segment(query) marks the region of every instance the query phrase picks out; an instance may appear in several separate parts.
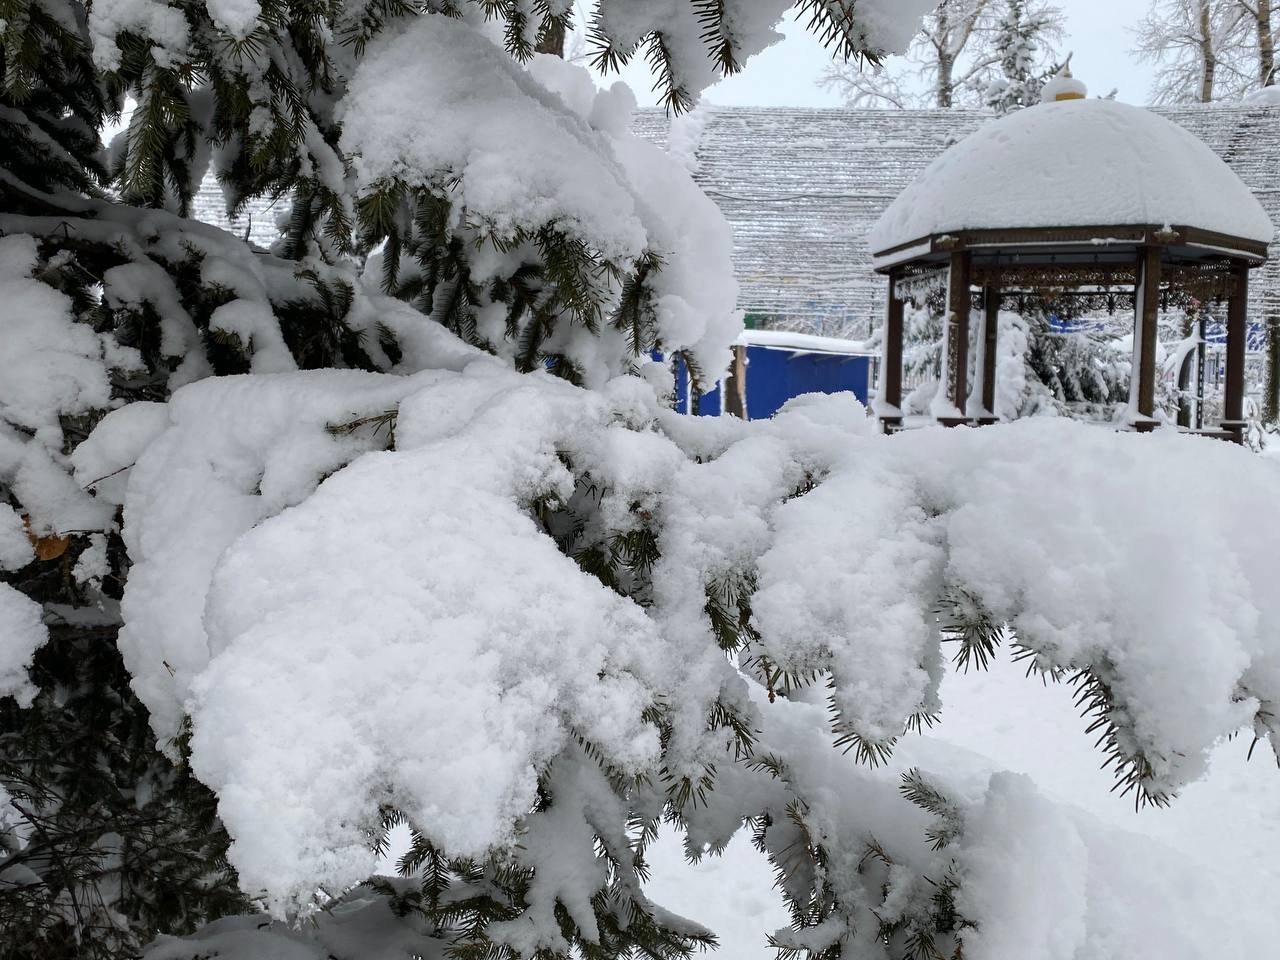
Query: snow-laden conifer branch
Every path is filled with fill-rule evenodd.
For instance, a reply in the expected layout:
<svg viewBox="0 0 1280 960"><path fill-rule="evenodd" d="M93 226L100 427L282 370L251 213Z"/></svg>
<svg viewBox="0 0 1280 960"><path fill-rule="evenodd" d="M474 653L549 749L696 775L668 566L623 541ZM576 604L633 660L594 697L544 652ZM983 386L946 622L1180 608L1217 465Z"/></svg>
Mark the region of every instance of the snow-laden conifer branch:
<svg viewBox="0 0 1280 960"><path fill-rule="evenodd" d="M129 950L158 925L179 934L242 903L230 878L277 915L312 914L312 925L230 919L149 949L153 960L276 949L314 957L393 947L431 957L685 956L712 935L647 898L645 854L662 822L683 831L691 857L721 850L745 826L773 861L796 928L774 936L780 949L810 956L949 956L1035 922L1034 909L1001 894L1019 871L1061 900L1125 869L1105 858L1119 842L1030 787L917 733L943 714L938 689L949 638L979 666L1006 629L1047 675L1076 675L1121 774L1140 796L1165 796L1201 774L1208 747L1241 728L1271 738L1280 679L1272 638L1280 616L1268 579L1277 478L1242 452L1180 438L1118 436L1066 423L881 438L851 397L799 398L768 423L677 416L666 405L674 380L649 349L680 355L700 383L715 382L738 324L726 226L679 165L627 133L628 93L596 90L576 67L528 52L569 10L564 2L377 4L312 8L220 1L178 9L145 0L26 4L6 0L2 124L22 141L0 168L0 555L0 679L6 727L36 751L4 772L0 846L20 859L30 833L7 812L85 785L47 761L95 715L127 728L129 751L84 746L128 778L100 787L128 847L155 847L155 875L185 898L162 917L156 896L99 882L108 822L72 822L97 845L64 856L88 914L54 913L54 930L31 907L57 900L53 873L24 874L22 919L45 943L114 928ZM647 1L596 4L597 28L624 53L661 39L657 72L688 97L771 42L780 0L739 0L689 7ZM180 216L195 182L214 168L233 208L249 196L291 193L284 241L272 254ZM869 53L914 28L901 3L811 4L833 38ZM130 90L142 107L106 167L97 160L97 129ZM369 879L392 825L410 826L409 880ZM124 663L60 700L57 667L92 664L95 649ZM1115 934L1113 918L1081 905L1079 929ZM1197 490L1221 487L1234 495L1187 516ZM1118 590L1135 569L1149 572L1150 595ZM1186 537L1200 566L1179 566L1171 537ZM28 819L67 828L57 799ZM832 748L842 738L879 769ZM1047 879L1026 866L1062 862ZM1042 510L1049 482L1060 510Z"/></svg>

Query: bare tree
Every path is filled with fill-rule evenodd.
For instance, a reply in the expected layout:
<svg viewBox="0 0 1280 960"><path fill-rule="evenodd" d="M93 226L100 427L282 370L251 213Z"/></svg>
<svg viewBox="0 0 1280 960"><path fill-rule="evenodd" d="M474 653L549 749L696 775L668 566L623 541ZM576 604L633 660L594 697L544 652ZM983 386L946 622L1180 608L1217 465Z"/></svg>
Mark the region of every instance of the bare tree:
<svg viewBox="0 0 1280 960"><path fill-rule="evenodd" d="M1002 8L996 0L942 0L925 22L905 57L875 69L861 69L855 64L832 64L821 79L821 85L838 93L849 106L922 107L983 106L986 87L998 72L1001 56L996 43ZM1049 25L1044 36L1053 39L1060 37L1064 18L1060 8L1045 0L1028 3L1028 12ZM1047 45L1042 53L1051 57L1054 51Z"/></svg>
<svg viewBox="0 0 1280 960"><path fill-rule="evenodd" d="M1238 98L1257 84L1257 74L1254 63L1255 45L1250 34L1253 20L1243 6L1243 0L1153 0L1151 8L1137 27L1134 53L1143 61L1156 65L1151 98L1155 103L1202 102ZM1269 23L1269 0L1257 0L1268 4L1267 18Z"/></svg>
<svg viewBox="0 0 1280 960"><path fill-rule="evenodd" d="M1253 26L1257 55L1257 86L1262 87L1272 86L1275 82L1274 37L1272 27L1272 19L1273 5L1272 0L1235 0L1236 4L1244 11Z"/></svg>
<svg viewBox="0 0 1280 960"><path fill-rule="evenodd" d="M822 87L835 91L847 106L904 109L929 105L928 98L908 85L914 70L892 69L884 64L871 65L861 69L855 64L836 62L828 66L819 82Z"/></svg>

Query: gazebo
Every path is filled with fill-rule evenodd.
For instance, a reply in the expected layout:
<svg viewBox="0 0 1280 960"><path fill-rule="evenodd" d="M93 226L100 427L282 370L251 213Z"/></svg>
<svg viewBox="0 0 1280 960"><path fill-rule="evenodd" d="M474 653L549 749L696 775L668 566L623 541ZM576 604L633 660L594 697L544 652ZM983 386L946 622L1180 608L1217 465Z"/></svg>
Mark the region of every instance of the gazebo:
<svg viewBox="0 0 1280 960"><path fill-rule="evenodd" d="M1125 423L1137 431L1154 430L1158 312L1162 295L1171 292L1227 301L1224 413L1219 429L1205 431L1238 441L1242 438L1248 271L1264 262L1275 229L1253 193L1210 148L1184 129L1148 111L1110 100L1086 98L1084 85L1065 72L1045 86L1044 102L988 123L944 152L889 206L869 235L875 271L888 277L890 287L879 386L873 407L887 432L901 428L903 320L905 301L925 285L945 285L944 372L932 410L936 421L949 425L994 423L997 317L1003 300L1045 290L1111 295L1132 290L1134 304L1133 371ZM970 387L970 322L975 309L980 318Z"/></svg>

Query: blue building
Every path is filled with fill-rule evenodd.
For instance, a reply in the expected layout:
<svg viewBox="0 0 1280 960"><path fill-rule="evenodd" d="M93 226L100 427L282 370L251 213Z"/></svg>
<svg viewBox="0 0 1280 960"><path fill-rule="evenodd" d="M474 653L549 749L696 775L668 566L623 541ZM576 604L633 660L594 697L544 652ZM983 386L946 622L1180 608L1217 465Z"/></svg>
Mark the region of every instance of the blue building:
<svg viewBox="0 0 1280 960"><path fill-rule="evenodd" d="M729 375L712 390L697 396L694 404L690 402L691 385L687 370L677 360L676 373L676 409L681 412L716 417L726 412L752 419L768 419L792 397L807 393L852 392L862 403L867 404L874 382L875 354L856 341L771 330L746 330L734 346L735 360Z"/></svg>

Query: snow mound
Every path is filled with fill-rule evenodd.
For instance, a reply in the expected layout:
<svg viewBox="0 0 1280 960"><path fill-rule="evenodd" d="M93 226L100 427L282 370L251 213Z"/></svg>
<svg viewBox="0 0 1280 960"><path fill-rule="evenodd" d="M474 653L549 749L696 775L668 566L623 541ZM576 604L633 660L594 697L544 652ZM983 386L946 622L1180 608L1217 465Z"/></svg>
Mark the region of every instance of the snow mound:
<svg viewBox="0 0 1280 960"><path fill-rule="evenodd" d="M331 478L301 504L254 529L226 552L214 576L206 617L214 660L195 685L193 767L219 794L221 816L237 840L230 854L245 886L305 900L316 885L338 890L372 873L376 860L364 831L381 802L393 802L445 849L472 856L513 841L513 825L533 804L539 769L566 747L572 729L588 733L622 770L650 771L658 756L657 730L640 719L655 693L632 664L635 654L661 645L657 630L634 603L608 590L557 549L528 513L528 503L553 492L567 497L569 476L555 453L587 425L610 419L608 407L559 382L485 369L418 392L401 407L397 451L367 455ZM437 413L445 408L476 413L442 425Z"/></svg>
<svg viewBox="0 0 1280 960"><path fill-rule="evenodd" d="M1242 102L1250 105L1269 106L1280 106L1280 87L1268 86L1258 90L1252 91L1243 98Z"/></svg>
<svg viewBox="0 0 1280 960"><path fill-rule="evenodd" d="M889 206L868 235L873 254L930 236L968 229L1166 224L1195 227L1269 244L1276 230L1255 195L1205 143L1183 128L1142 108L1096 98L1039 104L991 121L942 154Z"/></svg>

